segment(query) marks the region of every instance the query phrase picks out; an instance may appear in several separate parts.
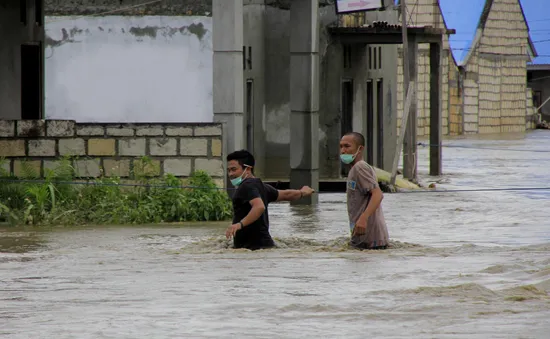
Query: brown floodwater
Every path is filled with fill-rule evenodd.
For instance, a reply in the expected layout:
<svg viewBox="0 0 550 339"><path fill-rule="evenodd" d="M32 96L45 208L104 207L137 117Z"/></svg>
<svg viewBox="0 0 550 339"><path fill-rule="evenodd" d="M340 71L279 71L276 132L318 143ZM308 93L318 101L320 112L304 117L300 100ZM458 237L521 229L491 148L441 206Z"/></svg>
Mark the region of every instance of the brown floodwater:
<svg viewBox="0 0 550 339"><path fill-rule="evenodd" d="M320 337L325 338L549 338L550 327L550 190L530 191L456 192L386 194L383 203L393 248L382 251L358 251L347 248L348 227L344 194L321 194L318 206L291 206L287 203L270 205L271 232L278 244L278 249L259 251L233 250L224 236L226 223L163 226L95 227L44 229L22 229L4 228L0 230L0 336L8 338L302 338ZM541 187L550 185L550 131L534 131L524 136L446 140L446 144L462 147L444 149L444 175L438 178L428 178L428 150L420 147L419 174L425 184L435 180L439 190L465 188Z"/></svg>

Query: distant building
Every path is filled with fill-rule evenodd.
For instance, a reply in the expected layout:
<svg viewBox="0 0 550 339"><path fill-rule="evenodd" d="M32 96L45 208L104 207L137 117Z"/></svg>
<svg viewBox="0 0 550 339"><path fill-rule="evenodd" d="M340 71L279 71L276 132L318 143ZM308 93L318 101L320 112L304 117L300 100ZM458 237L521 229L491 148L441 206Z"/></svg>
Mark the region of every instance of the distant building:
<svg viewBox="0 0 550 339"><path fill-rule="evenodd" d="M51 70L47 75L48 87L47 107L52 117L90 121L104 120L125 122L212 121L212 91L216 80L212 78L212 35L211 0L169 0L119 11L122 6L118 0L83 1L78 5L69 0L59 0L48 9L47 63ZM441 100L443 135L523 131L533 127L534 111L531 91L527 85L527 63L537 59L536 42L531 42L528 25L519 0L468 0L468 6L457 0L407 0L409 26L429 26L442 29L456 29L456 36L443 36ZM319 178L339 178L344 171L338 158L338 141L343 132L353 129L365 133L370 146L366 156L372 164L390 171L403 110L403 66L400 46L372 44L352 47L332 41L329 27L358 27L380 20L400 24L397 0L384 0L386 10L342 16L335 15L334 1L319 0L319 80L319 87L318 128L311 132L318 140ZM271 179L288 177L290 173L291 106L290 101L290 0L243 1L243 24L242 59L244 107L240 108L243 126L242 145L256 154L258 174ZM417 132L419 136L429 136L430 92L428 45L420 45L417 60ZM464 38L464 33L476 37L461 49L455 43Z"/></svg>
<svg viewBox="0 0 550 339"><path fill-rule="evenodd" d="M529 34L529 28L520 0L469 0L467 7L462 1L446 0L406 0L412 25L431 25L456 29L458 35L445 39L444 64L449 64L449 69L444 74L446 81L442 83L444 93L443 114L444 134L460 134L521 132L534 127L536 116L533 108L531 91L527 86L527 63L531 61L538 55ZM427 135L429 123L428 109L430 101L425 99L430 87L425 78L419 85L418 104L418 135ZM464 39L465 35L472 34L475 38L468 44L457 44L463 48L456 48L453 39L459 41ZM427 64L425 53L420 53L418 62L420 69L425 69ZM402 107L402 95L398 95L398 107ZM473 25L473 20L477 21L477 26ZM464 55L464 59L459 59L459 55Z"/></svg>
<svg viewBox="0 0 550 339"><path fill-rule="evenodd" d="M538 109L537 113L541 114L541 119L550 122L550 64L532 64L527 66L528 73L527 77L528 81L528 85L533 91L533 103L535 108Z"/></svg>
<svg viewBox="0 0 550 339"><path fill-rule="evenodd" d="M44 59L43 55L44 25L43 0L30 1L12 0L1 0L0 5L0 119L38 119L43 117L44 88L43 84L44 80Z"/></svg>

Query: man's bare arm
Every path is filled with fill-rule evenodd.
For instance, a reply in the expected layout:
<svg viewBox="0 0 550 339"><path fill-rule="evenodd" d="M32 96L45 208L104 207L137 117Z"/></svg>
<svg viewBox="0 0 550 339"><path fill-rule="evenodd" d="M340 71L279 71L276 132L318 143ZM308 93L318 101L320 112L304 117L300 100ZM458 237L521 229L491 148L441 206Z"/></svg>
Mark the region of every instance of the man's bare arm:
<svg viewBox="0 0 550 339"><path fill-rule="evenodd" d="M371 197L366 209L365 210L361 215L360 218L361 218L366 221L376 210L380 205L383 199L383 193L379 187L376 187L370 191L371 195Z"/></svg>
<svg viewBox="0 0 550 339"><path fill-rule="evenodd" d="M261 217L265 210L265 206L261 198L257 198L253 199L249 202L252 207L250 211L247 215L246 217L241 220L242 223L245 227L253 223Z"/></svg>
<svg viewBox="0 0 550 339"><path fill-rule="evenodd" d="M290 201L297 200L301 198L302 198L302 192L299 190L289 189L287 190L278 190L279 194L278 195L277 201Z"/></svg>
<svg viewBox="0 0 550 339"><path fill-rule="evenodd" d="M303 189L297 190L293 189L283 190L278 190L278 196L277 201L292 201L300 199L303 197L309 196L313 194L314 190L307 186L305 186L301 188Z"/></svg>
<svg viewBox="0 0 550 339"><path fill-rule="evenodd" d="M355 226L353 230L353 236L358 235L362 235L366 233L366 229L368 226L368 219L376 210L380 205L383 198L383 194L380 188L377 186L370 191L371 197L368 204L366 209L360 216L356 222Z"/></svg>

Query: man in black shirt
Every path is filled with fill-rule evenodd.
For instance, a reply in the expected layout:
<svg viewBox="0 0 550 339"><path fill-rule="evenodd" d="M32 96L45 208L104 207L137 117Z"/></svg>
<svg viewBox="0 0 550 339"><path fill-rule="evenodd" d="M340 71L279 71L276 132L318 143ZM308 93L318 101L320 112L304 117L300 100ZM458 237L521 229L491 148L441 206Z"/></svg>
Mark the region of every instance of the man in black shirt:
<svg viewBox="0 0 550 339"><path fill-rule="evenodd" d="M227 171L232 183L236 188L235 192L232 199L233 209L233 224L226 230L226 238L233 238L235 248L246 248L252 250L274 247L275 244L269 233L269 227L268 204L275 201L287 201L296 200L305 196L309 196L315 191L306 185L299 190L277 190L273 187L263 183L261 179L254 177L253 170L255 164L255 160L252 154L245 150L240 150L232 153L227 156Z"/></svg>

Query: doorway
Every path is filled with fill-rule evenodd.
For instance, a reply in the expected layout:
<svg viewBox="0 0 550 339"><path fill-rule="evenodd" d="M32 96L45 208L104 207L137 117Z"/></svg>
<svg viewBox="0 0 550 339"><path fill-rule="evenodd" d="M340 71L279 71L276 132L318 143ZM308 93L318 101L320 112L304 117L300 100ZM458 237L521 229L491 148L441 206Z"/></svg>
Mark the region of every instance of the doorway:
<svg viewBox="0 0 550 339"><path fill-rule="evenodd" d="M248 79L246 82L246 142L247 150L253 154L254 154L254 96L253 98L254 90L254 86L253 79Z"/></svg>
<svg viewBox="0 0 550 339"><path fill-rule="evenodd" d="M21 45L21 119L37 120L42 118L42 100L43 96L42 89L42 61L42 47L41 43L34 43L30 44L25 44Z"/></svg>
<svg viewBox="0 0 550 339"><path fill-rule="evenodd" d="M366 144L366 152L367 150L366 160L370 165L374 165L374 138L375 134L374 115L374 86L372 80L368 80L366 87L366 118L367 122Z"/></svg>
<svg viewBox="0 0 550 339"><path fill-rule="evenodd" d="M353 80L349 79L345 79L342 81L341 94L341 136L349 132L353 131ZM344 165L340 162L341 166L340 172L342 176L346 177L349 171L348 166Z"/></svg>
<svg viewBox="0 0 550 339"><path fill-rule="evenodd" d="M377 82L377 143L376 151L377 155L377 162L376 166L383 169L384 153L383 141L384 131L384 103L383 96L384 98L383 87L383 79L378 79Z"/></svg>

